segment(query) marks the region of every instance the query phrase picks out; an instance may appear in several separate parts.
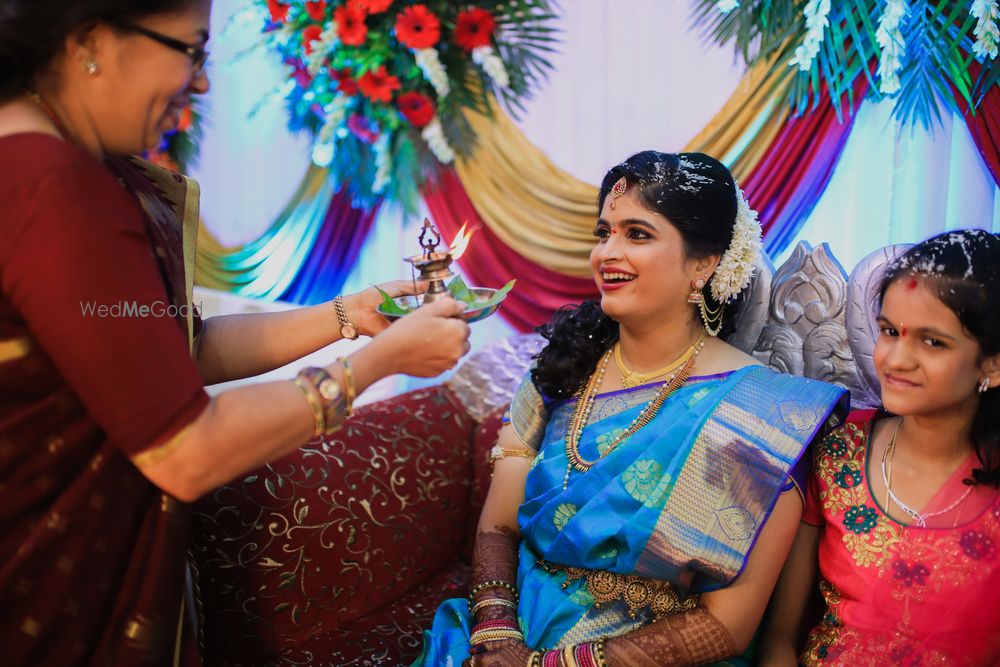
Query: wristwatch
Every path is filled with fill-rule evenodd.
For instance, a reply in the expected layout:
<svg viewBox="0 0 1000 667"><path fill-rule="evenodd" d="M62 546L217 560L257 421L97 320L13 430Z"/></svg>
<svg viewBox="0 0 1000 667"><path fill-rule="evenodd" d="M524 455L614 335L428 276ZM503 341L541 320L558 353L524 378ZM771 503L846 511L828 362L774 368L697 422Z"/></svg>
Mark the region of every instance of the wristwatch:
<svg viewBox="0 0 1000 667"><path fill-rule="evenodd" d="M352 323L348 320L342 297L338 296L334 298L333 303L340 326L340 333L343 338L352 340L356 340L359 335L356 325Z"/></svg>

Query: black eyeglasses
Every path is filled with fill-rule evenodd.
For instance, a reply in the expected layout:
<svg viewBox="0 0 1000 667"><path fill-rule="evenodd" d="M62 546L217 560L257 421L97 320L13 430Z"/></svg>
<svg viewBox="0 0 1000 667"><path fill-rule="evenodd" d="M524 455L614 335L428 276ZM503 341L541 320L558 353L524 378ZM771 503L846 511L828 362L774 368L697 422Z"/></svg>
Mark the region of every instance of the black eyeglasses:
<svg viewBox="0 0 1000 667"><path fill-rule="evenodd" d="M209 54L203 45L192 45L150 29L134 24L124 24L124 28L142 35L151 39L171 49L184 54L192 61L193 71L196 76L202 72L208 58Z"/></svg>

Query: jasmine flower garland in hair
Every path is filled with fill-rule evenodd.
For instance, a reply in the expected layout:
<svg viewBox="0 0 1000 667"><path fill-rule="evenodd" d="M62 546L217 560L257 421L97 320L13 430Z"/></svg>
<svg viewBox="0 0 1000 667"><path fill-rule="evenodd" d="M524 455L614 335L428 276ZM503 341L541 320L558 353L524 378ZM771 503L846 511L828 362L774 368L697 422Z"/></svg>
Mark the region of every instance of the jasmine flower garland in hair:
<svg viewBox="0 0 1000 667"><path fill-rule="evenodd" d="M749 285L763 248L761 237L762 233L757 212L751 209L743 191L737 185L736 190L738 207L731 242L722 257L710 282L711 294L716 301L723 304L732 301L744 289Z"/></svg>

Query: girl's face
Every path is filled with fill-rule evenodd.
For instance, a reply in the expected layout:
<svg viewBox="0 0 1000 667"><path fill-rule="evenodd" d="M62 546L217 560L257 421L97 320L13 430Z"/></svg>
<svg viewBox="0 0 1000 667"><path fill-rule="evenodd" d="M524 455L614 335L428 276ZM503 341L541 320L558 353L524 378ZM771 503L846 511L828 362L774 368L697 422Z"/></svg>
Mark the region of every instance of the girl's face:
<svg viewBox="0 0 1000 667"><path fill-rule="evenodd" d="M874 364L881 385L882 401L885 408L893 414L931 416L956 410L973 412L978 401L977 388L987 374L988 360L982 360L979 343L966 332L956 314L935 295L930 285L919 277L905 276L892 283L886 290L879 319L880 332L874 348Z"/></svg>
<svg viewBox="0 0 1000 667"><path fill-rule="evenodd" d="M606 197L595 231L597 242L590 255L591 267L595 282L602 293L602 308L607 315L623 324L648 320L669 319L681 312L691 311L687 299L693 280L700 276L709 277L717 262L718 256L702 259L688 258L680 233L666 217L642 206L633 186L617 199L613 210L610 206L611 196Z"/></svg>

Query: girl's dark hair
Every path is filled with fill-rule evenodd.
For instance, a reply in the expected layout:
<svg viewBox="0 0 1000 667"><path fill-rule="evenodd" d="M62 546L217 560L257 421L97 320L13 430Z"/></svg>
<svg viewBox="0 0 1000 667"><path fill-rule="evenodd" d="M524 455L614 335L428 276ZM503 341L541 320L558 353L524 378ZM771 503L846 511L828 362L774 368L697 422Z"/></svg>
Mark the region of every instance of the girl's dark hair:
<svg viewBox="0 0 1000 667"><path fill-rule="evenodd" d="M667 218L681 234L687 256L698 258L724 253L731 241L737 212L736 186L729 171L720 161L701 153L669 154L644 150L609 170L602 181L598 201L598 210L602 209L605 200L614 184L624 175L630 188L634 188L640 201L646 208ZM603 313L599 303L590 301L577 306L564 307L555 313L551 322L537 329L549 342L539 355L537 364L532 373L533 382L540 391L553 398L566 398L574 394L593 372L601 356L618 339L618 323ZM724 318L724 327L720 335L725 338L732 330L731 318ZM707 305L713 309L719 306L706 288L705 295Z"/></svg>
<svg viewBox="0 0 1000 667"><path fill-rule="evenodd" d="M969 229L940 234L912 247L888 267L881 285L880 297L884 298L887 288L898 279L910 276L920 276L942 302L955 313L967 333L979 343L981 359L1000 354L1000 237L979 229ZM973 421L970 436L982 468L974 469L968 484L1000 486L1000 388L981 394Z"/></svg>
<svg viewBox="0 0 1000 667"><path fill-rule="evenodd" d="M146 16L180 11L192 5L195 0L146 0L139 2L132 0L0 0L0 101L6 100L34 87L38 76L44 73L64 47L66 38L76 30L103 23L116 28Z"/></svg>

